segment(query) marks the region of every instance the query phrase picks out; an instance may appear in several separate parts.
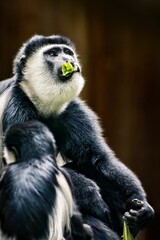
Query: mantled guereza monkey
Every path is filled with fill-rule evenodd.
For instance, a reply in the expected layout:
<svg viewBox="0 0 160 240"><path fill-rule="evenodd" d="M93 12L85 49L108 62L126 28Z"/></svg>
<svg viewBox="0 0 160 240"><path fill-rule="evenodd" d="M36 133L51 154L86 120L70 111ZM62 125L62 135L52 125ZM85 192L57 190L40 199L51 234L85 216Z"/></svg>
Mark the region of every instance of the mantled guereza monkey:
<svg viewBox="0 0 160 240"><path fill-rule="evenodd" d="M1 136L5 135L6 129L11 125L32 120L38 120L44 123L54 135L59 152L66 163L71 160L73 162L67 166L74 169L78 172L95 181L100 188L102 196L110 211L110 216L112 223L110 226L106 223L107 231L113 231L121 237L123 224L123 216L127 221L132 233L135 237L141 229L146 227L152 218L154 213L153 209L147 201L146 194L137 176L122 163L117 158L104 139L101 133L102 131L96 114L78 97L84 85L84 79L81 72L81 69L73 43L67 38L59 35L47 36L35 36L28 40L22 47L18 53L14 61L14 74L11 79L1 83L0 88L1 95L0 100L1 110L0 114L1 122ZM75 70L68 76L63 76L62 71L62 64L69 62L74 66L76 66ZM113 239L112 237L107 239Z"/></svg>
<svg viewBox="0 0 160 240"><path fill-rule="evenodd" d="M3 161L6 166L2 175L0 183L0 240L60 240L64 239L69 240L75 239L80 240L92 240L92 230L85 223L83 226L83 221L80 213L73 199L71 190L72 186L70 179L65 170L58 167L55 159L56 157L56 150L55 141L52 134L45 125L37 121L27 123L12 125L6 133L4 143L4 156Z"/></svg>

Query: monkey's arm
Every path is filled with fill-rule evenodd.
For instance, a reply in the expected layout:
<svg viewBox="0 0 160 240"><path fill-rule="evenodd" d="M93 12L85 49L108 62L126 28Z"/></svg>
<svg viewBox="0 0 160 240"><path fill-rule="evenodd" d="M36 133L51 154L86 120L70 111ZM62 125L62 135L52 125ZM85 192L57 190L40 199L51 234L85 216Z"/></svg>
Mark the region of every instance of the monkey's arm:
<svg viewBox="0 0 160 240"><path fill-rule="evenodd" d="M132 232L136 234L140 229L144 228L153 216L153 208L147 203L145 191L144 191L138 178L122 163L117 159L112 151L106 143L101 134L101 129L98 122L97 117L84 103L79 100L76 100L69 105L65 112L64 112L58 117L52 121L50 119L48 123L53 130L59 150L64 158L72 160L75 169L96 181L96 182L100 187L103 198L110 207L111 211L113 214L112 218L119 234L122 229L122 219L123 215L130 220L130 225L134 225ZM135 203L134 207L132 201L135 199L142 201L143 205L137 207ZM131 217L125 214L129 211ZM133 208L137 213L130 211ZM120 224L121 228L119 228Z"/></svg>
<svg viewBox="0 0 160 240"><path fill-rule="evenodd" d="M39 118L39 116L36 109L33 104L26 95L21 89L20 87L13 86L11 92L9 93L10 95L7 101L6 106L4 109L3 116L0 118L2 119L3 133L5 133L6 129L10 126L17 123L21 123L32 120L38 120Z"/></svg>
<svg viewBox="0 0 160 240"><path fill-rule="evenodd" d="M81 174L80 174L73 170L67 167L67 164L62 167L67 171L73 184L72 185L73 196L75 197L77 205L78 205L80 211L85 215L87 214L93 216L102 220L103 221L107 222L108 226L110 223L110 219L109 215L110 215L109 209L107 205L102 198L101 193L100 195L100 190L96 183L90 179Z"/></svg>
<svg viewBox="0 0 160 240"><path fill-rule="evenodd" d="M7 80L0 81L0 95L9 87L14 84L15 81L14 78L9 78L11 79L5 79Z"/></svg>

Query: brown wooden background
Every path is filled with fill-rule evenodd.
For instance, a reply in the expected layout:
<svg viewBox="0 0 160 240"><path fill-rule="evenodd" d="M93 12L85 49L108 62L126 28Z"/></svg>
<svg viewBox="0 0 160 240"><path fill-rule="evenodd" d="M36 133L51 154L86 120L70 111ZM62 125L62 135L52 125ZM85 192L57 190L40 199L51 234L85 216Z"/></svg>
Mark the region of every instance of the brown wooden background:
<svg viewBox="0 0 160 240"><path fill-rule="evenodd" d="M142 233L139 239L147 240L160 239L160 146L159 142L160 128L160 56L160 2L155 0L111 0L85 0L33 0L24 1L20 0L0 0L0 24L1 28L0 45L0 79L10 77L12 73L12 61L18 49L24 41L34 34L43 34L47 35L56 34L62 34L71 38L76 44L83 67L83 72L86 78L86 86L82 94L83 97L94 110L99 114L104 131L104 135L111 147L116 153L118 157L134 171L140 178L147 193L149 201L153 206L156 212L155 218L151 225Z"/></svg>

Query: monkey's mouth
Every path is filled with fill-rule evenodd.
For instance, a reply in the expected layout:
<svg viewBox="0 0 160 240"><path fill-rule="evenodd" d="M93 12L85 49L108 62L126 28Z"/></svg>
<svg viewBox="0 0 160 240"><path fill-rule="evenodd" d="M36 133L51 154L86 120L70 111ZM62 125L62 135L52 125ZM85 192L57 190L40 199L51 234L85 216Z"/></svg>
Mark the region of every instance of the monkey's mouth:
<svg viewBox="0 0 160 240"><path fill-rule="evenodd" d="M75 73L80 73L81 72L80 67L76 64L77 65L73 65L74 69L74 70L66 72L66 73L65 75L62 69L62 67L58 69L58 75L59 79L63 82L67 82L65 81L70 80Z"/></svg>

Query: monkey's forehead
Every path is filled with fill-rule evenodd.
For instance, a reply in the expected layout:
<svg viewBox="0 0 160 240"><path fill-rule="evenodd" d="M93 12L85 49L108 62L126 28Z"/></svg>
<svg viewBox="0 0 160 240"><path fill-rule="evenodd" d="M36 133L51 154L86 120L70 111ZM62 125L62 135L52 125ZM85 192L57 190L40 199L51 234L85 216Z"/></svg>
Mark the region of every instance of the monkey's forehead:
<svg viewBox="0 0 160 240"><path fill-rule="evenodd" d="M31 55L43 47L48 46L46 47L53 45L57 45L57 44L62 46L63 45L70 47L75 51L75 47L73 43L69 38L59 35L48 36L48 37L43 36L39 35L32 36L29 40L24 43L18 52L15 58L14 63L16 64L23 55L28 58Z"/></svg>
<svg viewBox="0 0 160 240"><path fill-rule="evenodd" d="M45 52L54 48L62 48L60 49L66 48L70 49L72 52L74 50L75 53L75 50L71 47L67 45L63 44L48 44L48 45L41 47L34 52L33 54L36 52L41 53Z"/></svg>
<svg viewBox="0 0 160 240"><path fill-rule="evenodd" d="M25 54L28 55L40 48L44 46L50 45L54 44L54 45L58 44L59 45L66 45L71 47L74 48L74 44L73 43L70 39L63 36L58 35L48 36L48 37L36 35L31 38L25 43L24 43L22 48Z"/></svg>

